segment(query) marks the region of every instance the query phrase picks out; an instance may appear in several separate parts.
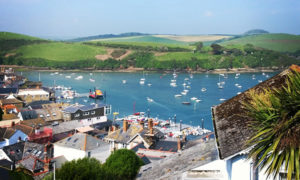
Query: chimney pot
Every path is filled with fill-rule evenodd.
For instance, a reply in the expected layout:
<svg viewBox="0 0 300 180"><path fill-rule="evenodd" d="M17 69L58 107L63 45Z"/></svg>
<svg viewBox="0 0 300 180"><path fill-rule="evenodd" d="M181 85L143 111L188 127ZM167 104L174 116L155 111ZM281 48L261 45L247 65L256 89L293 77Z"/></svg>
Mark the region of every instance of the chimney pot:
<svg viewBox="0 0 300 180"><path fill-rule="evenodd" d="M150 119L148 121L148 126L150 133L150 134L154 134L153 131L153 121L154 120Z"/></svg>
<svg viewBox="0 0 300 180"><path fill-rule="evenodd" d="M178 146L177 149L178 147L177 151L180 151L181 149L181 142L180 138L178 138L177 143Z"/></svg>
<svg viewBox="0 0 300 180"><path fill-rule="evenodd" d="M128 128L128 121L124 119L123 122L123 131L126 132L127 132Z"/></svg>

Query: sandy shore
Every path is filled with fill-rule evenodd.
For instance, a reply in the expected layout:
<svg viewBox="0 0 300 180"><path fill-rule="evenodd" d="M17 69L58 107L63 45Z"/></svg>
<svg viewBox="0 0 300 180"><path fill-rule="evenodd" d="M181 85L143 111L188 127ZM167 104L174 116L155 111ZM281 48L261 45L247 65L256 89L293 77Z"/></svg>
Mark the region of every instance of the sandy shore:
<svg viewBox="0 0 300 180"><path fill-rule="evenodd" d="M144 70L144 68L140 68L130 67L126 69L109 70L105 70L85 69L71 69L67 70L63 69L52 69L40 67L29 67L25 66L9 65L4 65L7 67L11 67L15 69L17 70L15 71L30 71L34 70L35 71L56 72L128 72L126 73L140 72L144 71L146 72L150 72L169 73L174 71L172 70ZM176 70L176 72L181 72L200 73L209 73L213 74L228 73L239 73L260 72L271 72L280 71L284 69L276 68L268 68L265 67L261 68L243 68L223 69L205 70L203 69L195 71L180 70Z"/></svg>

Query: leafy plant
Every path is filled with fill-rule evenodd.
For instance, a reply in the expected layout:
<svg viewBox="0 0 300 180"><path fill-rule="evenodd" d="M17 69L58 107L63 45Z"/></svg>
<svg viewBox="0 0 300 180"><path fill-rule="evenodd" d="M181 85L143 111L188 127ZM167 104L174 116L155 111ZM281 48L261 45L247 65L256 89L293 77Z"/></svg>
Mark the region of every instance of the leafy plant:
<svg viewBox="0 0 300 180"><path fill-rule="evenodd" d="M279 89L265 90L263 93L257 94L250 92L251 99L250 103L245 104L248 113L253 119L250 127L254 130L254 134L246 144L253 147L249 153L249 157L257 159L257 167L264 169L268 176L273 175L276 177L279 173L282 167L287 173L287 178L290 180L294 176L296 180L299 180L300 162L300 74L296 72L289 74L285 86Z"/></svg>

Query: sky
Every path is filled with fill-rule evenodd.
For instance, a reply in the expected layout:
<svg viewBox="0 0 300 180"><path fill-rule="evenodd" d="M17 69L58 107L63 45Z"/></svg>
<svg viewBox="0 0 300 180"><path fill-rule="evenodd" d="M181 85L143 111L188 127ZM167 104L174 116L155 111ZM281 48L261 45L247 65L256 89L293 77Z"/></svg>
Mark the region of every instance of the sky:
<svg viewBox="0 0 300 180"><path fill-rule="evenodd" d="M210 34L241 34L252 29L263 29L273 33L281 33L300 34L300 0L0 0L0 31L5 31L25 34L40 37L79 37L103 34L117 34L127 32L136 32L156 34L170 34L187 35Z"/></svg>

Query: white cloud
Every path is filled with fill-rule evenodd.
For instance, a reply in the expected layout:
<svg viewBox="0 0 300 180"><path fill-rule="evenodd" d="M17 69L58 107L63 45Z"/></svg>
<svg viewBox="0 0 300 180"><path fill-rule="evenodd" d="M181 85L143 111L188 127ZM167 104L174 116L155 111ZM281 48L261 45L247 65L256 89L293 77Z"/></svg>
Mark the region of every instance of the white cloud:
<svg viewBox="0 0 300 180"><path fill-rule="evenodd" d="M204 14L204 16L209 17L213 16L213 12L208 10L209 11L205 11Z"/></svg>

